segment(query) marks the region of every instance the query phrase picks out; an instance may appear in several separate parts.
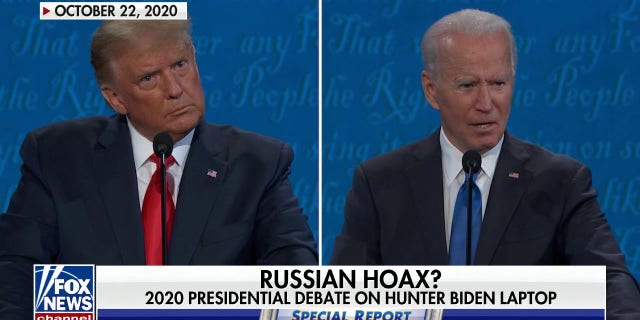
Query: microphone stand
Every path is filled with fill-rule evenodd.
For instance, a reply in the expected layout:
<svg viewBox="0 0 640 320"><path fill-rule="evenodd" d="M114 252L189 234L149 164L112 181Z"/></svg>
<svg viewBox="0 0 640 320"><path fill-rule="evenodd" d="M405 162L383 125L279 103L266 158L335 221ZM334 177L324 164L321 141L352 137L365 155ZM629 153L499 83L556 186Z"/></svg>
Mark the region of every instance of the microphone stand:
<svg viewBox="0 0 640 320"><path fill-rule="evenodd" d="M466 232L467 230L466 245L466 265L472 265L471 259L472 241L471 242L472 232L472 176L473 178L472 167L468 172L467 184L468 192L467 215L467 225Z"/></svg>
<svg viewBox="0 0 640 320"><path fill-rule="evenodd" d="M472 233L473 225L472 220L473 192L472 188L474 184L473 178L475 173L479 172L481 167L481 155L476 151L470 150L465 152L462 159L462 166L465 173L468 192L467 197L467 215L466 238L466 256L465 254L466 265L472 265Z"/></svg>
<svg viewBox="0 0 640 320"><path fill-rule="evenodd" d="M166 260L167 255L166 240L166 235L167 231L166 220L167 213L166 212L167 208L166 207L166 168L165 163L166 155L163 151L160 158L160 169L161 199L161 231L162 257L162 265L167 265Z"/></svg>

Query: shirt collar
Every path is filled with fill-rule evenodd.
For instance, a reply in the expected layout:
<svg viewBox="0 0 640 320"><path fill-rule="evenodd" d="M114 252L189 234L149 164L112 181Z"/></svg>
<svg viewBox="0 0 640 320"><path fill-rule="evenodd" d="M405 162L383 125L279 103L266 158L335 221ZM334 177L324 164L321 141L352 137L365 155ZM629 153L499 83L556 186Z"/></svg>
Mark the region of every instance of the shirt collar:
<svg viewBox="0 0 640 320"><path fill-rule="evenodd" d="M134 159L136 170L143 166L153 152L153 142L142 135L132 124L127 116L127 122L130 133ZM186 136L174 144L172 154L176 161L176 163L179 167L183 167L187 157L193 137L195 129L192 129Z"/></svg>
<svg viewBox="0 0 640 320"><path fill-rule="evenodd" d="M440 142L442 155L443 171L445 182L449 186L462 170L462 159L463 153L452 144L446 136L442 128L440 129ZM497 144L493 148L481 155L482 161L482 170L491 180L493 176L504 139L504 133L503 135Z"/></svg>

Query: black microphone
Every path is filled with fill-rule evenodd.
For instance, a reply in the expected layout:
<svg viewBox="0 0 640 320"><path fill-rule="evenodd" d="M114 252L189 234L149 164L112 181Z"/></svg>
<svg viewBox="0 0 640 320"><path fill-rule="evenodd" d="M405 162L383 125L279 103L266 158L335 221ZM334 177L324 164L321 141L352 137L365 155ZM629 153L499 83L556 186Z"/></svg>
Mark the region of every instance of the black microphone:
<svg viewBox="0 0 640 320"><path fill-rule="evenodd" d="M471 239L472 221L472 175L476 173L480 170L481 166L481 156L476 150L470 150L465 152L462 158L462 166L465 173L469 175L469 177L467 180L468 196L467 211L467 219L466 258L466 265L472 265L471 257L472 243Z"/></svg>
<svg viewBox="0 0 640 320"><path fill-rule="evenodd" d="M166 239L166 196L166 174L165 159L171 155L173 148L173 141L170 135L166 132L161 132L154 137L153 146L154 153L160 158L160 173L161 195L161 221L162 265L166 265L167 250Z"/></svg>
<svg viewBox="0 0 640 320"><path fill-rule="evenodd" d="M468 150L470 151L465 152L462 159L462 166L465 173L469 173L473 174L478 172L481 167L481 157L479 153L477 151L473 150Z"/></svg>
<svg viewBox="0 0 640 320"><path fill-rule="evenodd" d="M161 132L154 137L153 144L153 148L154 152L161 160L163 156L167 157L171 155L173 148L173 141L170 135L166 132Z"/></svg>

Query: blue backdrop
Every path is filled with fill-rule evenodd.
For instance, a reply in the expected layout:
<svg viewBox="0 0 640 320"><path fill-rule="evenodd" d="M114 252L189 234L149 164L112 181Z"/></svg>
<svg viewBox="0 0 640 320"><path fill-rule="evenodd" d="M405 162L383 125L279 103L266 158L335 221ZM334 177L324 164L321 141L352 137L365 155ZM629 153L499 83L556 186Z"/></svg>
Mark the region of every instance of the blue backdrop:
<svg viewBox="0 0 640 320"><path fill-rule="evenodd" d="M241 128L276 137L292 144L296 155L291 181L317 238L318 220L318 157L318 8L317 1L248 0L244 1L222 0L217 1L188 1L188 11L191 16L198 63L206 98L206 118L212 122L233 124ZM0 43L0 56L4 62L0 79L0 185L0 210L5 210L19 178L19 148L25 134L29 131L55 121L98 114L113 114L111 108L104 102L93 76L88 50L91 35L98 25L99 21L39 21L39 1L15 0L0 0L0 28L2 32Z"/></svg>
<svg viewBox="0 0 640 320"><path fill-rule="evenodd" d="M496 12L511 22L518 42L519 62L509 130L517 136L581 160L592 168L601 204L637 278L640 274L640 129L639 55L640 51L640 0L593 1L419 0L323 0L322 4L323 44L323 226L322 230L323 262L328 261L343 219L343 207L354 167L370 157L424 137L438 127L438 115L424 100L420 85L419 39L426 28L440 16L468 6ZM317 129L318 97L318 1L289 0L188 1L200 70L207 99L207 119L274 136L293 144L296 154L291 180L313 229L318 227ZM38 21L38 0L0 0L1 56L5 62L0 83L0 209L5 209L19 177L19 146L26 132L55 121L91 115L113 113L103 100L93 78L88 55L89 38L98 21Z"/></svg>
<svg viewBox="0 0 640 320"><path fill-rule="evenodd" d="M331 255L335 238L342 225L344 201L351 183L353 169L359 163L373 156L424 137L439 127L439 115L425 102L420 83L421 61L419 47L421 37L428 26L444 15L466 7L479 8L497 13L511 22L518 46L519 58L511 117L508 130L519 137L580 160L592 169L594 186L599 192L599 201L628 259L627 263L636 276L640 276L640 94L638 86L640 82L640 0L588 1L424 0L420 1L398 0L323 0L323 214L323 262L327 262Z"/></svg>

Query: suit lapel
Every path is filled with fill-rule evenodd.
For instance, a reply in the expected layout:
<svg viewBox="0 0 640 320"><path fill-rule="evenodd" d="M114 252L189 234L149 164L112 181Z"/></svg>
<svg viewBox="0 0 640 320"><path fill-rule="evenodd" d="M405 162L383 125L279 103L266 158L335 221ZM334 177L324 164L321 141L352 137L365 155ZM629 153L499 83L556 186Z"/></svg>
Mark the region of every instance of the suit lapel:
<svg viewBox="0 0 640 320"><path fill-rule="evenodd" d="M485 265L490 264L496 249L516 209L519 202L532 179L532 173L525 168L525 163L528 159L530 155L525 149L522 142L505 133L504 141L490 188L490 192L484 216L482 227L475 259L475 264L480 265Z"/></svg>
<svg viewBox="0 0 640 320"><path fill-rule="evenodd" d="M444 218L441 151L439 140L439 130L417 144L411 152L409 163L405 172L406 177L409 181L413 197L417 206L416 210L417 214L416 221L424 232L421 233L421 241L415 244L423 247L420 251L425 254L418 257L418 264L444 265L448 264L448 254L446 246L446 238L444 226Z"/></svg>
<svg viewBox="0 0 640 320"><path fill-rule="evenodd" d="M168 257L168 264L185 265L189 263L203 232L208 219L219 196L226 175L227 165L222 159L221 150L226 149L221 145L226 141L221 134L216 132L214 127L201 123L197 128L193 138L181 180Z"/></svg>
<svg viewBox="0 0 640 320"><path fill-rule="evenodd" d="M97 178L96 182L118 243L122 257L122 263L128 265L145 264L144 241L143 242L141 215L138 194L136 173L132 150L130 137L125 117L115 115L110 121L103 133L98 137L98 141L93 152L93 171Z"/></svg>

